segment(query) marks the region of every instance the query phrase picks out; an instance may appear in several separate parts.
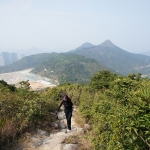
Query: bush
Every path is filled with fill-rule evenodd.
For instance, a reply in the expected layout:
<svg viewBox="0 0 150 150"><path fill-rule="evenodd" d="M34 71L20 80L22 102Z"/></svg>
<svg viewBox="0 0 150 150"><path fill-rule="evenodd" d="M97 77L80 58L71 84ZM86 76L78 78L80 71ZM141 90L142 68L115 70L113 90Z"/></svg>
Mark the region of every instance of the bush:
<svg viewBox="0 0 150 150"><path fill-rule="evenodd" d="M48 98L43 92L39 93L31 91L29 91L25 88L20 88L16 90L13 94L9 88L10 87L5 87L2 85L0 85L0 96L1 94L0 101L0 147L14 140L17 136L23 132L28 128L37 124L38 121L43 120L49 111L53 111L56 110L57 104L57 103L56 99L52 98ZM53 96L54 98L54 93Z"/></svg>
<svg viewBox="0 0 150 150"><path fill-rule="evenodd" d="M102 70L104 71L99 71L98 73L94 74L92 78L91 77L90 86L92 89L93 89L100 90L98 89L109 88L111 81L112 81L116 78L116 74L112 73L111 72L107 70Z"/></svg>

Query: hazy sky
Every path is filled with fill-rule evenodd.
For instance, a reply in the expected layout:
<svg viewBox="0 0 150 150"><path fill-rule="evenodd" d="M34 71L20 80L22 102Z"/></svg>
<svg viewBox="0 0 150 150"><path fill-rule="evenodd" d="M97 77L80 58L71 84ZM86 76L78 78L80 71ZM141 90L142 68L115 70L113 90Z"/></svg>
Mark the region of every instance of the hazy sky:
<svg viewBox="0 0 150 150"><path fill-rule="evenodd" d="M112 41L114 44L127 51L135 53L141 53L146 51L150 51L150 0L0 0L0 48L19 49L27 49L31 47L36 47L40 49L49 49L49 52L65 52L76 48L85 42L89 42L95 45L101 44L103 42L108 39Z"/></svg>

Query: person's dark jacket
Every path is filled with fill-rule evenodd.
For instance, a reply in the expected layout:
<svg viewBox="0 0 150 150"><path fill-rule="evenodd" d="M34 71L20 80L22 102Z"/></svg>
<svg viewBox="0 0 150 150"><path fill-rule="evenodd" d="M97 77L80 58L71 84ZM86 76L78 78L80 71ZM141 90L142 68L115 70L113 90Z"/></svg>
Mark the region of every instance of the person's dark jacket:
<svg viewBox="0 0 150 150"><path fill-rule="evenodd" d="M65 110L63 111L72 111L73 104L71 100L72 99L68 99L67 101L62 100L61 104L60 105L57 110L58 111L59 111L61 106L64 105Z"/></svg>

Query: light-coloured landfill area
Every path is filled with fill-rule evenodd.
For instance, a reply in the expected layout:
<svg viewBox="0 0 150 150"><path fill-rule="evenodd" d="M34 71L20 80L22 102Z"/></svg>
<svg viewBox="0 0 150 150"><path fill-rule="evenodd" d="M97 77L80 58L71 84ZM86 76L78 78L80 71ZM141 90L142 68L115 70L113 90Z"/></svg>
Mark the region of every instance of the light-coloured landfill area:
<svg viewBox="0 0 150 150"><path fill-rule="evenodd" d="M55 85L50 82L51 80L51 79L44 77L42 77L38 75L31 73L29 72L33 69L31 68L32 69L28 69L20 71L19 71L8 73L6 73L0 74L0 80L4 80L5 81L9 84L11 84L15 85L22 81L26 81L28 80L30 84L32 90L38 90L43 89L47 87L53 87L57 85Z"/></svg>

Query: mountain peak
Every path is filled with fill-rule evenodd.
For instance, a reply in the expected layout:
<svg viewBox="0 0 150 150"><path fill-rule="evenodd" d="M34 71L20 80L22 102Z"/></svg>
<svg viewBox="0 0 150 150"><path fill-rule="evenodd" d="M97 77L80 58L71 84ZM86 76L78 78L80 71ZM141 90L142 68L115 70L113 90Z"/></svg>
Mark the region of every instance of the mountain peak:
<svg viewBox="0 0 150 150"><path fill-rule="evenodd" d="M89 47L93 46L91 43L87 42L81 45L83 47Z"/></svg>
<svg viewBox="0 0 150 150"><path fill-rule="evenodd" d="M109 47L114 47L115 46L109 39L105 41L101 44L100 45L100 46Z"/></svg>
<svg viewBox="0 0 150 150"><path fill-rule="evenodd" d="M94 45L88 42L85 43L81 45L81 46L76 49L77 50L84 48L90 48L94 46Z"/></svg>

